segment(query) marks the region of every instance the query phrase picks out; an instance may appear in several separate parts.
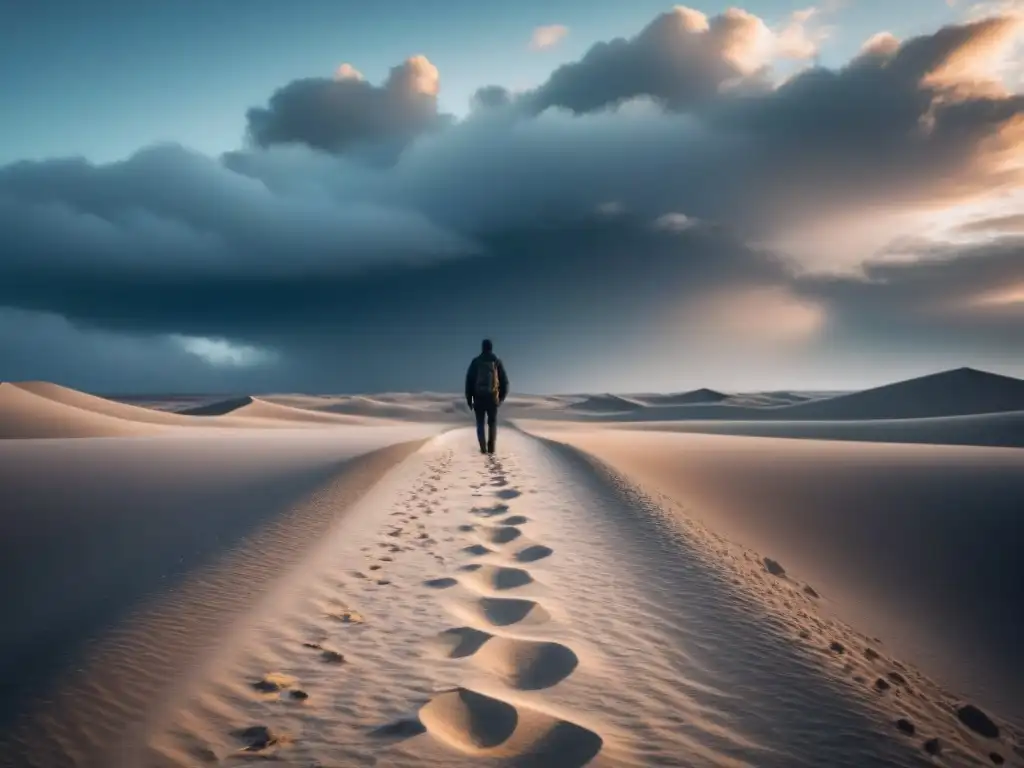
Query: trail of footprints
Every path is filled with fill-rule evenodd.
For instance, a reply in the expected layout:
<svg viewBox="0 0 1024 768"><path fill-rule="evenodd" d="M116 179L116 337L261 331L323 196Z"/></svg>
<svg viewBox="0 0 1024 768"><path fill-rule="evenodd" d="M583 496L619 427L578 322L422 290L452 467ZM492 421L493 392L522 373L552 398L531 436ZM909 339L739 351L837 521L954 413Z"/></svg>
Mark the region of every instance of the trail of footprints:
<svg viewBox="0 0 1024 768"><path fill-rule="evenodd" d="M436 503L442 491L440 484L451 465L452 457L449 453L427 466L426 477L418 483L390 514L391 519L376 546L364 546L361 551L368 561L365 569L352 571L352 576L384 588L392 586L392 581L384 573L387 566L403 554L419 547L430 551L437 541L431 537L423 520L435 514L446 514L451 510ZM263 757L271 758L276 750L290 742L290 737L262 724L239 729L230 733L240 745L239 753L256 753ZM251 688L263 697L284 699L301 704L312 696L293 676L272 672L250 682ZM302 649L317 654L322 664L341 665L348 663L345 655L328 643L329 635L323 633L302 642ZM331 622L356 627L364 624L364 617L338 598L327 598L323 616ZM408 731L408 724L380 730L392 736L409 736L422 731L422 727ZM431 552L431 556L440 564L445 563L445 557ZM447 582L441 578L439 585Z"/></svg>
<svg viewBox="0 0 1024 768"><path fill-rule="evenodd" d="M521 528L529 523L527 516L513 513L509 504L522 494L511 486L500 461L490 458L484 482L473 487L475 497L493 495L497 502L475 506L469 511L475 521L458 526L459 533L476 539L460 550L471 561L455 567L455 576L442 576L426 580L424 586L441 591L460 586L467 588L445 607L464 624L444 630L434 640L433 651L448 659L466 660L513 690L537 691L555 686L571 675L580 663L573 649L554 641L514 636L525 629L540 633L552 617L542 605L526 595L536 580L524 564L536 562L554 554L550 547L528 541ZM437 693L420 708L416 721L403 721L380 728L380 734L403 737L425 731L451 748L471 757L502 759L533 766L584 766L600 751L603 741L597 733L576 724L457 685Z"/></svg>
<svg viewBox="0 0 1024 768"><path fill-rule="evenodd" d="M450 660L465 660L515 691L539 691L556 685L571 675L580 663L573 649L554 641L513 636L512 632L539 631L553 618L540 603L520 593L536 583L527 566L553 555L552 548L528 540L521 529L531 521L524 515L513 513L509 505L523 494L511 485L500 461L490 457L482 482L473 486L473 497L491 497L492 502L470 508L471 521L453 528L460 536L473 538L459 552L470 561L452 565L452 574L428 578L422 586L438 592L464 586L463 596L445 606L463 625L442 630L428 650ZM375 737L400 740L426 734L468 757L500 759L516 764L570 768L586 765L604 746L599 734L574 723L460 686L439 690L420 707L416 717L386 724L373 731ZM424 520L435 514L448 514L451 510L438 504L443 476L452 467L450 453L429 467L427 475L392 513L379 543L361 548L368 564L350 575L369 581L372 587L390 588L387 565L419 546L440 565L448 566ZM265 725L253 725L233 732L242 753L256 753L267 758L290 740ZM272 672L249 683L260 696L282 698L300 705L312 696L291 676ZM318 655L321 664L346 665L344 653L329 644L327 634L302 642L303 649ZM324 617L341 625L362 626L364 617L333 597L324 607Z"/></svg>

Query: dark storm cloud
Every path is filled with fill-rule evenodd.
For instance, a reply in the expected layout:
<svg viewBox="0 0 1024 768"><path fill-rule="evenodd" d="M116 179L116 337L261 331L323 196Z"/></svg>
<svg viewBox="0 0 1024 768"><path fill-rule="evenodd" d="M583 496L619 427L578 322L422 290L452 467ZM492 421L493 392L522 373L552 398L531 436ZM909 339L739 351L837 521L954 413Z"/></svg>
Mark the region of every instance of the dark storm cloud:
<svg viewBox="0 0 1024 768"><path fill-rule="evenodd" d="M57 276L27 269L0 280L0 303L35 311L58 312L79 326L155 336L171 333L200 337L217 336L282 352L281 366L310 386L387 387L397 368L418 372L417 387L451 388L451 372L485 332L496 336L509 355L536 360L570 354L586 357L642 338L665 306L713 289L784 281L786 267L769 255L758 254L720 234L698 227L679 234L655 229L644 220L594 219L545 228L496 232L480 242L485 255L405 267L385 266L355 274L301 273L286 275L169 275L158 269L119 275L83 270Z"/></svg>
<svg viewBox="0 0 1024 768"><path fill-rule="evenodd" d="M0 231L4 231L5 249L0 273L22 269L117 275L140 271L181 276L221 272L243 278L246 273L277 274L311 270L344 271L369 263L446 257L474 250L468 241L435 225L415 209L401 209L367 200L352 200L344 204L298 182L283 190L271 190L261 181L230 171L221 163L171 144L143 150L124 161L98 166L79 159L22 163L0 168Z"/></svg>
<svg viewBox="0 0 1024 768"><path fill-rule="evenodd" d="M534 376L569 353L582 366L660 339L672 345L671 309L704 296L742 295L745 288L768 287L797 294L822 306L831 336L886 342L886 337L939 343L949 337L1010 345L1014 321L1005 311L970 303L977 284L948 265L871 266L868 280L804 278L780 258L745 245L732 233L769 234L833 213L927 204L1021 183L1005 172L1005 160L1019 156L1024 101L950 75L991 38L1010 34L1009 22L992 21L945 30L898 45L880 40L840 71L813 69L773 88L752 50L761 22L737 12L706 21L679 11L658 17L638 38L599 46L531 93L515 97L499 87L480 90L471 117L438 130L436 71L424 60L397 67L383 87L368 85L346 69L336 80L292 82L249 116L254 147L213 160L172 145L146 149L118 163L94 165L79 159L28 162L0 168L1 307L66 318L78 333L157 339L173 334L226 339L277 352L277 364L234 374L243 382L270 375L278 388L451 388L450 372L484 332L500 337L507 353L533 361ZM973 263L1010 280L1010 259L998 251L972 255ZM655 222L701 222L681 231ZM717 330L696 329L712 340Z"/></svg>
<svg viewBox="0 0 1024 768"><path fill-rule="evenodd" d="M335 78L310 78L293 81L272 94L267 107L254 107L247 112L248 134L256 145L263 147L279 144L302 144L329 152L359 152L369 160L392 160L405 145L419 134L439 129L452 119L437 112L438 71L425 57L416 56L392 68L384 84L379 86L368 83L351 67L342 67Z"/></svg>
<svg viewBox="0 0 1024 768"><path fill-rule="evenodd" d="M840 337L870 341L874 345L913 347L929 346L950 349L1000 351L1008 357L1024 354L1024 237L1008 236L988 243L964 246L934 245L914 262L876 262L865 264L862 276L803 276L794 281L795 291L827 306L834 340Z"/></svg>

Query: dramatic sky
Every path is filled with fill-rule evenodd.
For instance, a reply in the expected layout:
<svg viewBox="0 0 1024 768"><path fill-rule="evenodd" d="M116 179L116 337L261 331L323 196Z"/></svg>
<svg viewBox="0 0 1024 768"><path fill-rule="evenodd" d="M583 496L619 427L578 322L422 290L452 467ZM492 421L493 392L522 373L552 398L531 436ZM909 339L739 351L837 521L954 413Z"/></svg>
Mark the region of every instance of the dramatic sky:
<svg viewBox="0 0 1024 768"><path fill-rule="evenodd" d="M752 0L742 8L709 3L675 6L644 0L522 0L514 4L459 0L166 2L54 0L0 5L0 327L0 380L45 379L100 393L455 390L482 336L491 336L519 392L860 387L964 364L1024 377L1024 1L824 0L817 7L784 0Z"/></svg>

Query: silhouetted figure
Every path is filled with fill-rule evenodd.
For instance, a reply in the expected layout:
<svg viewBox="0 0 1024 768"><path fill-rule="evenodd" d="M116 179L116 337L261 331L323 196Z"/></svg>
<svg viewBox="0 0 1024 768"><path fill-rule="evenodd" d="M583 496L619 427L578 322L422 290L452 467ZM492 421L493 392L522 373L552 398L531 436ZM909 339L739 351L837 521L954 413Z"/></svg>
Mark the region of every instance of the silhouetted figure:
<svg viewBox="0 0 1024 768"><path fill-rule="evenodd" d="M508 395L509 381L502 362L493 352L492 342L488 339L482 341L482 353L472 360L467 371L465 382L465 393L467 404L475 413L478 440L481 452L493 454L495 449L497 426L496 421L498 408ZM485 443L484 424L485 416L487 421L487 437Z"/></svg>

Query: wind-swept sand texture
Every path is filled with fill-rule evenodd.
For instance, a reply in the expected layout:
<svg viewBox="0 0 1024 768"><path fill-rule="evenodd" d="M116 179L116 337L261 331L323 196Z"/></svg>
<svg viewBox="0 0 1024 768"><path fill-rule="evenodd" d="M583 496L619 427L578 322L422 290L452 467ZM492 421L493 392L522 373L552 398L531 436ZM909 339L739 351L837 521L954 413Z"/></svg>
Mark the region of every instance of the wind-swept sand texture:
<svg viewBox="0 0 1024 768"><path fill-rule="evenodd" d="M1019 556L1024 536L1024 451L973 447L847 443L611 430L564 429L546 434L590 453L683 506L681 514L700 521L712 530L782 564L788 575L811 584L826 610L885 642L888 647L954 687L1024 724L1024 615L1024 560Z"/></svg>
<svg viewBox="0 0 1024 768"><path fill-rule="evenodd" d="M203 655L215 649L233 619L249 610L271 582L295 562L355 500L437 428L408 426L294 431L251 431L213 436L185 433L137 439L15 440L0 443L0 602L5 608L0 643L0 766L113 765L111 754L141 730L153 707L184 681Z"/></svg>
<svg viewBox="0 0 1024 768"><path fill-rule="evenodd" d="M277 587L260 609L237 623L234 637L174 701L131 757L144 766L234 765L255 757L285 765L510 766L824 766L926 766L937 749L943 765L991 765L994 753L1008 765L1021 765L1019 733L992 709L946 695L933 681L883 647L821 612L821 603L785 567L768 570L760 555L735 547L702 526L675 517L671 509L582 453L508 430L499 457L479 456L469 429L435 437L364 498ZM516 541L465 551L479 545L479 530L516 515L527 518ZM513 589L497 588L505 572L529 574Z"/></svg>

